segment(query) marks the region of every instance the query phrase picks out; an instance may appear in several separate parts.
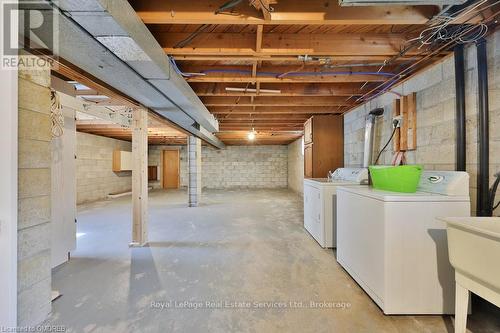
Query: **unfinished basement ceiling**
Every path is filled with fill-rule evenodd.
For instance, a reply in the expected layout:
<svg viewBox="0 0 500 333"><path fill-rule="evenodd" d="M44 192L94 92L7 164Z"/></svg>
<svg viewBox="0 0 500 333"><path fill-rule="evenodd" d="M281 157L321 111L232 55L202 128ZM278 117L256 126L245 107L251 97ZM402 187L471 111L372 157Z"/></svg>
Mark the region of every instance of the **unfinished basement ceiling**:
<svg viewBox="0 0 500 333"><path fill-rule="evenodd" d="M241 1L231 8L220 8L228 1L222 0L184 1L128 0L168 56L173 58L179 70L207 108L219 121L220 132L216 135L226 144L249 144L245 134L255 129L258 138L252 143L283 144L291 142L301 136L304 120L315 114L342 114L354 108L449 54L452 43L423 44L415 40L431 23L436 23L436 14L441 14L438 20L445 20L439 6L410 6L340 7L337 0L283 0ZM492 1L481 1L482 5L451 21L452 25L477 22L490 19L493 12Z"/></svg>
<svg viewBox="0 0 500 333"><path fill-rule="evenodd" d="M130 107L134 105L120 94L104 87L94 80L86 76L77 75L75 70L60 66L52 74L52 88L57 91L82 101L83 106L90 106L99 107L103 112L107 111L115 116L113 121L111 116L105 117L100 117L92 114L88 108L82 111L76 111L76 131L92 134L128 141L132 141L132 130L130 126L131 111ZM186 132L182 130L161 116L150 110L148 112L148 143L155 145L178 145L187 143L187 136ZM125 118L129 118L127 122L119 121L115 118L120 117ZM64 73L74 79L69 78L60 73Z"/></svg>

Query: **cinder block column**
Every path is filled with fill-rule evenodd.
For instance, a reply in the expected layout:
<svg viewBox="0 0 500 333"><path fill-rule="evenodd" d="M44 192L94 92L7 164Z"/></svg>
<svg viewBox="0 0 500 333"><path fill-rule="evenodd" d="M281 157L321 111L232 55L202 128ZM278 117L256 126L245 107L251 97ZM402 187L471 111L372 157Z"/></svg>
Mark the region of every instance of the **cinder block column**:
<svg viewBox="0 0 500 333"><path fill-rule="evenodd" d="M132 199L133 209L132 246L143 246L147 241L148 207L148 176L147 172L148 160L148 109L138 108L133 110L132 135Z"/></svg>
<svg viewBox="0 0 500 333"><path fill-rule="evenodd" d="M189 136L188 141L188 197L190 207L195 207L199 204L201 197L201 140L198 138L193 136Z"/></svg>
<svg viewBox="0 0 500 333"><path fill-rule="evenodd" d="M20 70L18 85L18 169L18 233L17 322L18 326L34 326L45 320L51 310L51 139L51 109L50 70L40 70L30 71Z"/></svg>

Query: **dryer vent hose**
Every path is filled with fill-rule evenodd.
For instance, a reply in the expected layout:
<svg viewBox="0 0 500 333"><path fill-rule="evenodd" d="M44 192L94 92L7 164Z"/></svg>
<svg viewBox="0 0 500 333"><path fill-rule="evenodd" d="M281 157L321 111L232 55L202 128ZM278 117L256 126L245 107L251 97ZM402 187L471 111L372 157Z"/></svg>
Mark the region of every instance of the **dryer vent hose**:
<svg viewBox="0 0 500 333"><path fill-rule="evenodd" d="M495 198L497 190L500 183L500 172L495 175L496 179L493 185L490 190L490 198L491 212L494 212L500 205L500 200L495 206Z"/></svg>

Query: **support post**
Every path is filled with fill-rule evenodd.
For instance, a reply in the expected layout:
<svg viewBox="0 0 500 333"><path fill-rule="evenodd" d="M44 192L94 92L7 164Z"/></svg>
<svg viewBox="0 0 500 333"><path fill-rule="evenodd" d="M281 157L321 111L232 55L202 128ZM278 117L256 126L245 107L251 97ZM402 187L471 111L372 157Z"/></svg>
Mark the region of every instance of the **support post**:
<svg viewBox="0 0 500 333"><path fill-rule="evenodd" d="M188 173L189 175L188 192L189 207L194 207L198 206L201 198L201 140L194 136L189 136L188 141Z"/></svg>
<svg viewBox="0 0 500 333"><path fill-rule="evenodd" d="M133 215L132 238L131 246L143 246L147 241L148 209L148 179L147 175L148 147L148 113L147 109L137 108L132 111L133 118L132 125L132 195Z"/></svg>

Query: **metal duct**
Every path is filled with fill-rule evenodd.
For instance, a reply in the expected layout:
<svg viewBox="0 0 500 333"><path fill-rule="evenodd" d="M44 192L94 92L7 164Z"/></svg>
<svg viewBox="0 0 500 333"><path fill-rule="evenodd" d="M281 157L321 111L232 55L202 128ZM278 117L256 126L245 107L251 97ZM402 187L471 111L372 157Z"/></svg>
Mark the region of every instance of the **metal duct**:
<svg viewBox="0 0 500 333"><path fill-rule="evenodd" d="M45 1L58 10L59 44L54 53L142 104L142 105L155 111L192 134L219 148L223 148L224 144L212 133L218 131L218 122L194 93L185 80L176 73L161 48L127 1L123 0L63 0L59 1ZM49 38L52 31L36 31L40 39ZM19 2L23 8L31 8L29 0ZM45 19L50 20L52 15L44 15ZM204 128L203 133L199 128Z"/></svg>
<svg viewBox="0 0 500 333"><path fill-rule="evenodd" d="M488 92L488 69L487 64L486 39L481 39L476 43L477 55L478 81L478 136L479 140L478 153L478 158L479 164L478 168L477 191L477 216L492 216L491 206L489 202L489 127L489 115Z"/></svg>
<svg viewBox="0 0 500 333"><path fill-rule="evenodd" d="M366 118L365 132L364 141L363 167L366 168L372 164L373 150L374 135L375 121L376 117L383 115L385 109L381 108L378 108L371 111Z"/></svg>

